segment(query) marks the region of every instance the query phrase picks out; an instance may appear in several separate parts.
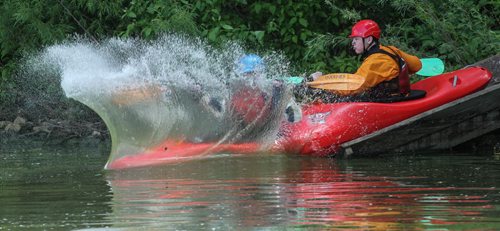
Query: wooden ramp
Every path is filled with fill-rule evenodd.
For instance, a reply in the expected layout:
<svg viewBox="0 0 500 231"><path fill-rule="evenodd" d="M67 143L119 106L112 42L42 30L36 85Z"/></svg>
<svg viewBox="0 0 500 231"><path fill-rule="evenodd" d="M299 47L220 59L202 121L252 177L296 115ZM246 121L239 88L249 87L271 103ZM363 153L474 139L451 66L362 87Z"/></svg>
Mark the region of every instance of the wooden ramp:
<svg viewBox="0 0 500 231"><path fill-rule="evenodd" d="M499 71L500 63L500 57L498 55L483 61L476 64L487 68L493 73L493 79L485 89L465 97L420 114L378 131L343 144L341 146L340 156L359 155L371 155L389 153L396 153L409 152L423 150L435 150L451 148L496 130L500 128L500 83L500 75Z"/></svg>

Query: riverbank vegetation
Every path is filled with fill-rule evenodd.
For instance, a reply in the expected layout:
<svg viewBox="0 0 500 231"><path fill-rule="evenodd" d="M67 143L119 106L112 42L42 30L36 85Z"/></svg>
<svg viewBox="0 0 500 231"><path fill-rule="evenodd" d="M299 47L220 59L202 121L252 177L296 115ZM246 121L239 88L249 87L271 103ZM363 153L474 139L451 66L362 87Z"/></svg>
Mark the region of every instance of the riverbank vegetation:
<svg viewBox="0 0 500 231"><path fill-rule="evenodd" d="M227 41L237 41L253 52L264 53L271 51L281 51L291 61L294 74L301 75L318 70L325 72L353 72L359 64L358 58L350 54L348 36L351 26L358 20L368 18L375 20L381 25L383 32L382 43L395 45L422 57L438 57L444 60L448 70L460 68L496 54L500 49L499 15L500 5L499 1L477 0L416 1L412 0L350 0L346 1L324 0L298 1L208 0L204 1L182 0L163 1L157 0L148 1L128 0L103 1L93 0L59 0L50 2L30 0L4 0L0 5L0 39L1 51L0 69L0 121L8 121L0 129L4 129L19 117L35 124L25 129L27 133L33 132L33 128L51 120L88 123L74 132L76 136L84 136L105 129L97 116L84 106L65 97L61 90L59 80L48 73L41 73L37 76L22 75L24 58L46 47L63 41L76 35L85 37L96 43L110 37L154 39L166 32L181 33L202 38L217 46ZM49 124L37 134L56 127Z"/></svg>

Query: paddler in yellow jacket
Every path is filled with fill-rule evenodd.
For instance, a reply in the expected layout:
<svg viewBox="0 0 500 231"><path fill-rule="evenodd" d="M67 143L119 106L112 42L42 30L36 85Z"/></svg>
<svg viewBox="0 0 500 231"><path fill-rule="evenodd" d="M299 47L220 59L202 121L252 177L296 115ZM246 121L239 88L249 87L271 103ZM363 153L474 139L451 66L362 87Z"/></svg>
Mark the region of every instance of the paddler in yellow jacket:
<svg viewBox="0 0 500 231"><path fill-rule="evenodd" d="M363 62L355 74L365 77L366 80L362 87L353 93L368 91L370 95L384 97L384 96L405 95L409 94L409 75L415 73L421 69L422 65L420 59L417 57L406 53L393 46L382 46L379 42L381 31L377 23L371 20L361 20L354 25L351 32L352 46L355 52L363 57Z"/></svg>
<svg viewBox="0 0 500 231"><path fill-rule="evenodd" d="M362 20L353 25L350 37L352 40L352 47L356 54L362 55L363 61L355 74L365 77L365 81L360 88L349 91L343 91L341 95L358 96L362 99L369 99L389 97L404 97L408 95L410 91L410 86L409 75L415 73L420 70L422 66L420 59L417 57L406 53L393 46L384 46L379 43L381 31L377 23L372 20ZM321 73L317 72L312 75L313 80L321 75Z"/></svg>

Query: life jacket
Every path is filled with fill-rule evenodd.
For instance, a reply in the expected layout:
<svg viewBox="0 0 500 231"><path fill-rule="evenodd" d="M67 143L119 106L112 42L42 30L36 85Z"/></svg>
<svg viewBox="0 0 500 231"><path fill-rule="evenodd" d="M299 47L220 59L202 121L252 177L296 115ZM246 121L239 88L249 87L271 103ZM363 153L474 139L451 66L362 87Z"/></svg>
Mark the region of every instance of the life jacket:
<svg viewBox="0 0 500 231"><path fill-rule="evenodd" d="M397 77L387 81L382 82L377 85L373 87L369 90L368 94L374 97L387 97L400 95L401 96L407 96L410 92L410 83L409 72L408 67L404 59L399 56L398 53L389 47L386 47L395 53L394 54L386 51L377 46L376 48L368 51L365 55L365 59L372 54L379 53L387 55L398 63L399 73Z"/></svg>

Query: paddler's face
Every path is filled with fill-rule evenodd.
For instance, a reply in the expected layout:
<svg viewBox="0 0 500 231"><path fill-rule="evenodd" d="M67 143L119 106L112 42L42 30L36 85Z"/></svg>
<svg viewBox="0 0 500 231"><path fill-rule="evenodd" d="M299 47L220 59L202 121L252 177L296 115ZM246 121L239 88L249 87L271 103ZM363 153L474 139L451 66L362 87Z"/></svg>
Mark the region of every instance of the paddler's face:
<svg viewBox="0 0 500 231"><path fill-rule="evenodd" d="M353 37L352 40L352 47L356 54L361 54L363 51L363 41L362 37Z"/></svg>
<svg viewBox="0 0 500 231"><path fill-rule="evenodd" d="M367 49L366 45L371 43L368 41L370 38L365 39L365 43L363 43L363 38L361 37L353 37L352 40L352 44L351 42L354 51L355 51L356 54L361 54Z"/></svg>

